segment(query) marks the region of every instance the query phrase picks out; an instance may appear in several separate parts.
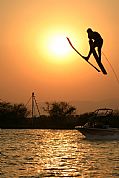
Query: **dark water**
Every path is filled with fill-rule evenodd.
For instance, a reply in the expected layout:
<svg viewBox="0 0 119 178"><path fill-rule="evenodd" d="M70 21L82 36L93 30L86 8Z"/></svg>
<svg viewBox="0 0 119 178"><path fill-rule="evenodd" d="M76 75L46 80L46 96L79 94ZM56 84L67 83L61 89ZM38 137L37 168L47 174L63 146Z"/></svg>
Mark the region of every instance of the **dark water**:
<svg viewBox="0 0 119 178"><path fill-rule="evenodd" d="M78 131L74 130L0 130L0 178L29 178L52 177L68 177L91 178L108 178L112 177L115 178L119 177L119 141L114 140L112 141L90 141L83 139L82 135Z"/></svg>

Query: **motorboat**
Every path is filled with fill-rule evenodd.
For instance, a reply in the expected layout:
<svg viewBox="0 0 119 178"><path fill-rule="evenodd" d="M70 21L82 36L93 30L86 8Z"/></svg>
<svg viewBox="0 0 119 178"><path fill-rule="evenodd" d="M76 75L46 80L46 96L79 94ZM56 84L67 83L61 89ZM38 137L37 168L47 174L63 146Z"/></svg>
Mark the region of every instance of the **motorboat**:
<svg viewBox="0 0 119 178"><path fill-rule="evenodd" d="M85 137L85 138L92 139L119 139L119 128L115 128L111 127L110 126L109 124L111 119L113 119L113 110L111 109L104 108L102 109L97 109L97 110L93 112L92 116L88 118L88 122L83 126L76 126L75 129L81 132Z"/></svg>

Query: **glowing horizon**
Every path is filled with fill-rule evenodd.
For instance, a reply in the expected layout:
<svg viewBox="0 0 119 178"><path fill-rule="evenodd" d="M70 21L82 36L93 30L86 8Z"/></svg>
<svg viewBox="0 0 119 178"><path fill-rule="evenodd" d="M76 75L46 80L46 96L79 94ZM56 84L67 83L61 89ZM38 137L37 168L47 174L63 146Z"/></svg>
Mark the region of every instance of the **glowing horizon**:
<svg viewBox="0 0 119 178"><path fill-rule="evenodd" d="M1 14L2 19L1 24L1 39L0 43L1 51L0 55L1 61L0 69L1 73L1 81L2 85L0 86L1 98L11 101L26 101L32 91L38 93L37 95L41 96L40 100L44 101L51 100L98 100L112 97L119 98L119 89L112 71L106 60L102 57L103 63L108 72L106 77L98 73L77 54L70 46L66 38L69 37L76 48L82 55L87 56L89 49L88 38L86 30L89 26L95 31L99 32L104 40L103 51L109 59L119 77L118 54L118 46L119 40L117 37L119 27L118 23L119 13L118 11L119 1L104 0L97 1L93 0L89 2L86 0L63 0L59 1L53 0L29 0L21 1L11 0L5 0L0 2ZM90 61L97 67L98 67L92 54Z"/></svg>

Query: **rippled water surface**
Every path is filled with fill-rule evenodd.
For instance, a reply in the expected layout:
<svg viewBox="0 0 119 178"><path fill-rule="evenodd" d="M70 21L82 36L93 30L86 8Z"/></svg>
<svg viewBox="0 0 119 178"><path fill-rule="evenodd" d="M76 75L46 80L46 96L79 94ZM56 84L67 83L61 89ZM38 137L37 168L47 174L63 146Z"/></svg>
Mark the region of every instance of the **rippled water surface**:
<svg viewBox="0 0 119 178"><path fill-rule="evenodd" d="M96 178L108 178L113 177L115 178L119 177L119 141L114 140L110 141L92 140L94 141L85 140L80 133L76 130L0 130L0 178L29 178L52 177L67 177Z"/></svg>

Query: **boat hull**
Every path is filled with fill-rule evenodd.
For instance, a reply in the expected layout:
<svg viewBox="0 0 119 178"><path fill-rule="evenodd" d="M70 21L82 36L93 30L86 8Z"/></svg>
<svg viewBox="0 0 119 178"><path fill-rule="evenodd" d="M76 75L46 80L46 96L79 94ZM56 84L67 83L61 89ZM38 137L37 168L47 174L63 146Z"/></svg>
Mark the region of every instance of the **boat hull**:
<svg viewBox="0 0 119 178"><path fill-rule="evenodd" d="M77 127L76 129L82 133L86 138L95 139L119 139L119 129L115 128L104 129L98 128L89 128Z"/></svg>

